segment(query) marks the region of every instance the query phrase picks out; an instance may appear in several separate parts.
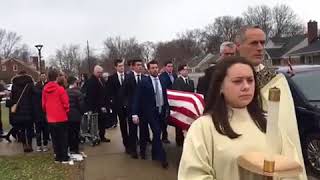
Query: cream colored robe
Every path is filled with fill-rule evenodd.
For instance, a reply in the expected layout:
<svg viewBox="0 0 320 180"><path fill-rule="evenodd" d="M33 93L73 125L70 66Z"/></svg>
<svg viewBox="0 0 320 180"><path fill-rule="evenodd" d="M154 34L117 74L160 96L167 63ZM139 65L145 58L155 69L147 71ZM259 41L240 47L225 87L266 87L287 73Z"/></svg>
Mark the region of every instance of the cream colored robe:
<svg viewBox="0 0 320 180"><path fill-rule="evenodd" d="M261 132L252 120L246 108L244 109L231 109L230 123L234 131L243 135L235 139L231 139L217 132L212 121L211 116L207 115L201 117L192 124L187 134L184 144L183 152L180 163L178 175L178 180L239 180L238 170L238 166L236 161L239 156L245 153L256 151L263 152L267 151L265 134ZM298 159L295 147L285 133L281 133L282 135L281 147L278 149L282 149L281 154L297 159Z"/></svg>
<svg viewBox="0 0 320 180"><path fill-rule="evenodd" d="M292 141L297 150L300 164L302 165L304 170L302 175L303 179L307 179L306 173L305 171L304 162L302 154L301 145L299 135L297 122L294 105L291 92L287 81L284 75L282 74L277 74L272 80L261 89L261 93L263 102L263 107L266 112L268 108L267 104L268 100L269 89L275 87L279 88L281 92L279 110L279 127L289 136Z"/></svg>

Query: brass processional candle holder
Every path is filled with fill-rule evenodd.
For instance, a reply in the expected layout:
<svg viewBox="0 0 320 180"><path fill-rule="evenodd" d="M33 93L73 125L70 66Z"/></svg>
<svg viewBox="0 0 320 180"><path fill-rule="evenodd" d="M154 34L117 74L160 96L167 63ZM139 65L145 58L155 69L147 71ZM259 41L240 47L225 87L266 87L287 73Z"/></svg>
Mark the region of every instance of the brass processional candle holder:
<svg viewBox="0 0 320 180"><path fill-rule="evenodd" d="M267 121L266 140L267 147L266 152L250 152L242 155L238 157L239 176L241 180L284 180L289 178L290 180L299 179L300 175L302 171L302 166L297 162L287 157L280 155L282 146L282 138L278 124L279 124L279 120L280 98L281 93L279 88L274 87L269 90L268 105Z"/></svg>

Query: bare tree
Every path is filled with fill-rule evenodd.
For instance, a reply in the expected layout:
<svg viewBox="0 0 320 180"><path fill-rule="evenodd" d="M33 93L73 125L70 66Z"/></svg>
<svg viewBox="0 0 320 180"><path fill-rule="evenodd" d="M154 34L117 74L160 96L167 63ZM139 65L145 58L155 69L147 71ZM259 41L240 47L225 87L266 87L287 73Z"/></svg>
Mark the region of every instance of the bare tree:
<svg viewBox="0 0 320 180"><path fill-rule="evenodd" d="M299 34L303 33L303 25L299 22L297 14L288 6L283 4L274 6L273 11L274 29L273 36L277 37L288 36L292 35Z"/></svg>
<svg viewBox="0 0 320 180"><path fill-rule="evenodd" d="M26 62L28 61L31 54L31 52L30 48L27 44L23 44L22 46L16 48L12 54L12 57L19 59Z"/></svg>
<svg viewBox="0 0 320 180"><path fill-rule="evenodd" d="M216 30L217 35L221 36L223 39L223 41L233 41L237 32L244 24L244 22L242 18L241 17L223 16L222 17L218 17L216 18L214 23L213 26Z"/></svg>
<svg viewBox="0 0 320 180"><path fill-rule="evenodd" d="M271 8L265 5L259 5L261 6L249 7L248 7L247 11L243 13L245 23L249 25L256 25L260 26L263 31L265 32L267 37L270 37L272 31L273 25L272 12Z"/></svg>
<svg viewBox="0 0 320 180"><path fill-rule="evenodd" d="M50 63L51 61L51 65L60 69L69 75L77 75L79 72L81 64L81 57L80 46L78 45L71 44L67 46L65 44L61 49L57 49L56 52L55 56L51 58Z"/></svg>
<svg viewBox="0 0 320 180"><path fill-rule="evenodd" d="M7 58L12 57L13 53L17 47L19 43L21 40L21 36L17 35L17 33L13 32L7 32L6 30L2 29L0 29L0 45L1 55L3 58Z"/></svg>
<svg viewBox="0 0 320 180"><path fill-rule="evenodd" d="M148 42L145 42L141 44L142 48L142 53L143 59L147 62L151 61L154 57L155 49L156 48L154 43L150 41L146 41Z"/></svg>
<svg viewBox="0 0 320 180"><path fill-rule="evenodd" d="M176 39L171 41L163 43L159 43L157 46L155 53L155 57L161 62L167 61L168 60L172 60L175 66L177 67L177 65L181 64L185 64L189 62L192 58L198 55L202 52L200 48L195 44L197 44L194 40L190 39Z"/></svg>
<svg viewBox="0 0 320 180"><path fill-rule="evenodd" d="M119 36L113 38L111 37L107 38L104 42L104 49L105 53L109 60L110 59L127 59L138 58L142 58L142 48L139 44L137 40L134 38L124 39L124 40Z"/></svg>

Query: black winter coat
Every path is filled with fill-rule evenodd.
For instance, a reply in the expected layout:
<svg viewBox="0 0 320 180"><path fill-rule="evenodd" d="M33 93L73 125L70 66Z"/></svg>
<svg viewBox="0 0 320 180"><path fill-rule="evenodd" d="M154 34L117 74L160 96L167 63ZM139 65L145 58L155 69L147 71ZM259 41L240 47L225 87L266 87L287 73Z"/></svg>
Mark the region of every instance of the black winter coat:
<svg viewBox="0 0 320 180"><path fill-rule="evenodd" d="M68 88L67 91L69 98L70 110L68 114L68 121L71 122L79 122L80 124L82 116L84 112L84 101L83 96L79 88Z"/></svg>
<svg viewBox="0 0 320 180"><path fill-rule="evenodd" d="M31 76L27 75L18 75L12 79L12 88L10 100L8 101L7 106L11 107L12 106L17 102L19 98L23 91L24 87L26 87L25 91L21 97L20 101L17 107L17 111L14 113L10 113L10 124L14 125L18 124L33 123L34 115L34 98L34 89L33 80Z"/></svg>
<svg viewBox="0 0 320 180"><path fill-rule="evenodd" d="M87 90L85 99L87 106L88 110L91 111L96 112L100 112L102 107L106 107L109 108L110 106L110 104L108 102L107 92L105 83L104 79L100 78L100 80L96 77L93 75L92 75L87 82Z"/></svg>
<svg viewBox="0 0 320 180"><path fill-rule="evenodd" d="M39 83L38 81L34 87L34 94L33 98L34 106L34 114L35 122L41 122L46 121L46 116L44 112L43 113L42 104L42 91L45 84L45 82L43 82L39 81Z"/></svg>

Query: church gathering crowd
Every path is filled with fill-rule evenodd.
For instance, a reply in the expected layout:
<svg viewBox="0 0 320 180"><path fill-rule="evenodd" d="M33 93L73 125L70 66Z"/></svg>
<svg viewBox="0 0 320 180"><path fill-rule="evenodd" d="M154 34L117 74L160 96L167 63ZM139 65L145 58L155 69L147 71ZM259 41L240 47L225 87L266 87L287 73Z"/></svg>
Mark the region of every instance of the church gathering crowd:
<svg viewBox="0 0 320 180"><path fill-rule="evenodd" d="M163 143L172 143L168 138L168 120L170 113L170 108L167 95L167 89L204 94L205 108L203 115L196 120L185 135L180 127L175 127L175 141L177 146L183 147L178 173L178 180L240 180L236 159L241 155L253 151L266 152L268 148L265 140L267 119L265 115L267 108L268 90L273 87L280 88L281 94L279 132L280 143L274 145L279 147L278 153L295 160L304 168L296 119L290 90L284 76L276 73L274 69L264 65L264 47L266 39L265 33L257 26L244 26L238 33L234 42L223 42L220 47L220 59L206 70L204 76L200 77L196 87L194 82L189 76L188 67L185 63L175 67L173 61L167 61L163 64L159 64L156 60L149 61L145 67L143 59L133 59L126 62L121 59L114 59L115 73L109 76L106 81L103 77L103 68L97 64L93 70L93 74L88 78L85 74L79 79L73 76L67 76L62 72L53 68L48 70L47 74L42 73L36 83L25 71L21 71L17 76L12 79L12 89L6 104L10 111L9 117L12 128L7 135L1 135L9 141L11 136L17 138L22 144L25 152L32 152L32 139L35 133L37 147L36 151L48 151L48 141L51 140L56 162L67 163L70 158L68 153L75 154L80 154L79 146L80 124L85 112L98 113L99 136L102 143L107 143L112 140L107 138L106 128L119 123L125 153L135 159L147 159L147 145L152 144L151 155L152 160L159 161L162 168L168 169L169 163ZM297 179L307 179L304 170ZM129 68L125 71L125 62Z"/></svg>

